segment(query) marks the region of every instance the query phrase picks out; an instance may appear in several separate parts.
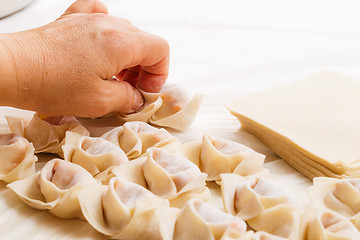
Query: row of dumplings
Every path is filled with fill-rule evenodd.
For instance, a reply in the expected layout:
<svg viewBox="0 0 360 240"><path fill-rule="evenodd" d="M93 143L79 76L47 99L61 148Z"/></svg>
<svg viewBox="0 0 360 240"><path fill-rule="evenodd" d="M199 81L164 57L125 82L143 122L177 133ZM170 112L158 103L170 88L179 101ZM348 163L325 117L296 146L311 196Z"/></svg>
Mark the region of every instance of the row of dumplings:
<svg viewBox="0 0 360 240"><path fill-rule="evenodd" d="M8 185L24 202L35 208L48 210L58 217L86 219L95 229L109 237L119 239L141 239L145 236L150 239L330 239L360 239L358 214L359 184L357 180L315 179L313 187L308 190L315 204L304 212L290 198L262 176L266 176L267 170L263 167L264 156L240 144L206 135L200 140L182 143L165 130L155 128L143 122L129 122L106 133L100 138L89 137L89 132L72 117L42 118L36 114L30 122L10 120L12 129L23 136L8 134L0 137L0 157L2 164L0 168L0 178L12 184ZM215 181L221 186L225 213L204 202L211 197L205 181ZM42 169L35 173L35 163L38 159L33 152L49 152L58 154L66 160L55 159L46 163ZM248 225L253 231L246 231L245 220Z"/></svg>

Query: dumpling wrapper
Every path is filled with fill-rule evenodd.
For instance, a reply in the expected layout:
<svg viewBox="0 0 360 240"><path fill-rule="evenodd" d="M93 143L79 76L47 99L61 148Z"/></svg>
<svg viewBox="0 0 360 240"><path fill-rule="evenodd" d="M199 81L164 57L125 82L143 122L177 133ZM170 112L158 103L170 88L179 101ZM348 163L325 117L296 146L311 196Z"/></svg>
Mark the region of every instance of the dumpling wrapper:
<svg viewBox="0 0 360 240"><path fill-rule="evenodd" d="M53 159L45 164L42 170L24 179L16 181L7 185L11 189L17 194L20 199L30 206L42 210L47 210L56 216L62 218L78 218L83 219L76 193L81 189L89 187L91 188L100 184L92 176L92 175L80 166L60 159Z"/></svg>
<svg viewBox="0 0 360 240"><path fill-rule="evenodd" d="M232 114L240 119L241 125L267 145L294 168L309 178L324 176L342 178L360 177L360 166L358 162L360 155L360 149L357 143L360 132L359 124L360 120L360 94L360 81L351 78L342 74L333 72L322 72L306 79L272 89L262 91L243 97L227 106Z"/></svg>
<svg viewBox="0 0 360 240"><path fill-rule="evenodd" d="M274 185L265 179L257 177L252 177L248 179L235 174L221 174L221 180L220 184L225 211L242 219L247 220L258 216L267 209L277 205L291 203L290 198Z"/></svg>
<svg viewBox="0 0 360 240"><path fill-rule="evenodd" d="M85 136L80 135L76 133L70 132L66 132L65 143L62 147L64 154L64 159L67 161L72 162L81 166L94 175L107 169L111 167L120 165L128 162L128 158L124 152L121 148L106 140L102 138L96 138Z"/></svg>
<svg viewBox="0 0 360 240"><path fill-rule="evenodd" d="M156 196L145 188L133 183L125 181L117 177L110 179L109 186L98 186L97 188L85 189L77 193L78 195L82 211L87 221L98 231L114 239L147 239L172 239L176 217L179 210L169 207L169 202Z"/></svg>
<svg viewBox="0 0 360 240"><path fill-rule="evenodd" d="M175 201L178 208L184 205L189 198L184 196L185 194L189 194L193 197L201 198L205 200L209 199L209 193L206 189L206 174L201 172L197 166L189 160L178 154L169 153L165 150L158 148L152 148L147 151L147 159L143 166L143 173L149 189L151 191L160 197L167 198ZM180 197L186 201L176 201L175 200Z"/></svg>
<svg viewBox="0 0 360 240"><path fill-rule="evenodd" d="M142 168L146 160L146 157L142 157L138 158L123 164L119 166L111 167L93 177L96 179L102 182L103 185L108 185L109 181L114 177L118 177L124 180L135 183L142 186L146 188L147 184L145 180Z"/></svg>
<svg viewBox="0 0 360 240"><path fill-rule="evenodd" d="M331 210L315 208L314 206L310 206L306 211L303 221L304 233L303 239L315 239L338 240L356 240L360 239L360 233L357 229L348 219L341 215Z"/></svg>
<svg viewBox="0 0 360 240"><path fill-rule="evenodd" d="M200 106L202 99L202 95L196 93L192 98L186 90L174 85L165 85L159 93L150 93L141 91L145 100L145 104L138 112L125 115L117 115L122 119L126 121L140 121L149 122L156 125L173 128L179 130L184 130L192 123Z"/></svg>
<svg viewBox="0 0 360 240"><path fill-rule="evenodd" d="M126 154L130 159L134 159L140 156L145 153L148 148L153 147L163 147L167 145L178 141L178 139L172 136L169 132L164 129L160 129L153 127L148 124L143 122L136 121L134 122L128 122L121 126L113 129L105 133L102 137L107 140L120 147Z"/></svg>
<svg viewBox="0 0 360 240"><path fill-rule="evenodd" d="M229 228L235 229L233 231L244 233L246 232L246 226L245 222L238 218L224 212L216 208L209 204L205 203L197 199L193 199L188 201L185 207L181 211L175 225L174 240L196 240L200 239L205 240L211 240L220 239Z"/></svg>
<svg viewBox="0 0 360 240"><path fill-rule="evenodd" d="M200 169L208 174L208 181L216 180L220 180L220 174L225 173L235 173L242 176L247 176L255 174L263 174L267 171L264 168L264 164L265 156L261 154L256 152L250 148L239 143L232 141L210 137L208 134L203 136L201 151L200 156Z"/></svg>
<svg viewBox="0 0 360 240"><path fill-rule="evenodd" d="M44 117L36 113L30 121L30 122L17 118L6 116L9 127L12 132L20 135L24 137L28 140L34 145L35 149L35 153L47 152L48 153L55 153L62 157L62 151L61 147L65 141L65 135L67 131L75 132L81 135L89 136L89 132L81 125L75 117L71 116Z"/></svg>
<svg viewBox="0 0 360 240"><path fill-rule="evenodd" d="M307 190L310 196L312 201L316 206L334 211L350 219L357 228L360 229L360 179L355 178L353 179L338 179L321 177L313 179L313 185Z"/></svg>
<svg viewBox="0 0 360 240"><path fill-rule="evenodd" d="M13 133L9 134L4 134L0 135L0 180L10 183L24 178L29 176L35 173L35 162L37 161L37 157L34 154L35 148L34 150L33 144L28 142L28 140L16 134Z"/></svg>

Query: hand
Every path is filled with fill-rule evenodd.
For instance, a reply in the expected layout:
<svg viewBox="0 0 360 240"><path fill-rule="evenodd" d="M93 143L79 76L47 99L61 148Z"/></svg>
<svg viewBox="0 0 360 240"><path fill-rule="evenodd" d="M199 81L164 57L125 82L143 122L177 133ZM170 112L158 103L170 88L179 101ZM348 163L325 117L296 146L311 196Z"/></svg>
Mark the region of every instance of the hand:
<svg viewBox="0 0 360 240"><path fill-rule="evenodd" d="M148 92L159 92L167 77L169 61L169 47L166 40L143 31L134 26L127 20L107 15L107 9L99 0L78 0L68 8L66 12L56 21L42 27L22 32L0 35L0 61L5 63L0 68L0 104L37 111L49 116L60 115L73 115L83 117L98 117L113 111L125 113L133 112L141 106L143 100L139 91L134 88L135 85ZM117 80L109 80L116 76ZM3 62L5 54L7 61Z"/></svg>

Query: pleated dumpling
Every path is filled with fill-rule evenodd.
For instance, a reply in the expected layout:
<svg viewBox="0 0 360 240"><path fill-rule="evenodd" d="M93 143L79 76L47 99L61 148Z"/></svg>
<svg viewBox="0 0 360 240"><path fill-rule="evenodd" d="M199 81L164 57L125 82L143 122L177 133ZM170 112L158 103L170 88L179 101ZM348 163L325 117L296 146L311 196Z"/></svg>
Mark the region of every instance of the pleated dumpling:
<svg viewBox="0 0 360 240"><path fill-rule="evenodd" d="M256 152L250 148L239 143L233 141L212 137L204 134L201 145L199 141L189 142L182 145L181 153L187 157L193 162L199 166L202 171L208 174L207 181L219 180L222 173L234 173L243 176L266 174L267 171L264 167L264 162L265 156Z"/></svg>
<svg viewBox="0 0 360 240"><path fill-rule="evenodd" d="M274 235L290 239L297 239L300 231L299 227L300 219L300 215L298 210L289 197L283 193L270 182L262 178L256 177L250 177L249 179L233 174L221 174L221 182L220 182L223 200L225 211L244 219L255 231L265 231Z"/></svg>
<svg viewBox="0 0 360 240"><path fill-rule="evenodd" d="M159 198L142 186L114 177L110 181L108 186L99 186L96 188L89 188L79 192L78 195L82 211L87 221L98 231L114 239L172 239L175 221L178 213L178 209L170 208L168 200Z"/></svg>
<svg viewBox="0 0 360 240"><path fill-rule="evenodd" d="M205 200L208 200L209 196L208 190L206 187L206 174L201 172L197 166L189 160L178 154L170 153L165 150L158 148L152 148L147 151L147 159L143 166L143 173L149 189L158 196L169 199L174 201L178 207L184 204L189 198L183 195L189 195L192 197L196 196Z"/></svg>
<svg viewBox="0 0 360 240"><path fill-rule="evenodd" d="M311 207L306 210L304 221L304 234L303 238L311 240L323 239L330 240L356 240L360 239L360 233L356 227L345 217L333 211L325 209L320 209Z"/></svg>
<svg viewBox="0 0 360 240"><path fill-rule="evenodd" d="M88 187L92 188L100 183L94 179L91 174L80 166L60 159L53 159L45 164L43 168L38 172L24 179L8 184L8 187L14 191L25 203L32 207L43 210L47 209L48 210L55 215L61 218L82 218L82 216L78 200L76 196L76 192L81 189Z"/></svg>
<svg viewBox="0 0 360 240"><path fill-rule="evenodd" d="M313 185L307 190L310 196L313 203L317 206L332 210L350 219L357 228L360 229L360 179L355 178L353 179L339 179L323 177L318 177L313 180Z"/></svg>
<svg viewBox="0 0 360 240"><path fill-rule="evenodd" d="M65 143L62 147L64 154L64 160L75 163L83 167L93 175L106 170L111 167L120 165L128 162L128 158L124 152L121 148L106 140L102 138L96 138L85 136L80 135L76 133L70 132L66 133Z"/></svg>
<svg viewBox="0 0 360 240"><path fill-rule="evenodd" d="M62 156L62 151L61 147L64 143L65 139L65 135L67 131L75 132L81 135L89 136L89 132L79 123L75 117L71 116L44 117L35 113L30 122L16 118L7 116L6 118L11 131L20 135L32 142L35 148L35 153L45 152L50 153L54 153Z"/></svg>
<svg viewBox="0 0 360 240"><path fill-rule="evenodd" d="M235 232L245 233L247 228L245 222L238 218L224 212L216 208L209 204L205 203L197 199L193 199L188 201L185 207L181 211L175 225L174 240L196 240L200 239L205 240L211 240L220 239L229 228L232 228Z"/></svg>
<svg viewBox="0 0 360 240"><path fill-rule="evenodd" d="M0 180L2 180L9 183L17 180L22 179L35 173L35 162L37 161L37 157L34 154L34 149L33 145L24 138L18 135L12 133L10 134L4 134L0 135Z"/></svg>
<svg viewBox="0 0 360 240"><path fill-rule="evenodd" d="M129 159L133 159L138 157L145 153L148 148L153 147L161 147L178 141L177 138L173 137L169 132L164 129L160 129L153 127L146 123L137 121L135 122L127 122L122 126L112 129L101 137L107 140L120 147L125 152Z"/></svg>
<svg viewBox="0 0 360 240"><path fill-rule="evenodd" d="M198 94L191 96L186 90L174 85L165 85L159 93L154 93L142 92L145 100L145 104L138 112L125 115L117 115L125 121L140 121L149 122L156 125L173 128L179 130L184 130L192 123L200 106L202 99L202 95Z"/></svg>
<svg viewBox="0 0 360 240"><path fill-rule="evenodd" d="M280 237L266 232L262 231L255 232L251 230L244 233L239 232L232 229L228 229L224 234L220 240L287 240L287 238Z"/></svg>
<svg viewBox="0 0 360 240"><path fill-rule="evenodd" d="M221 181L220 183L225 211L237 216L245 220L250 219L259 215L265 210L279 204L283 204L290 203L290 199L279 189L270 182L262 178L256 177L252 177L248 179L234 174L221 174Z"/></svg>

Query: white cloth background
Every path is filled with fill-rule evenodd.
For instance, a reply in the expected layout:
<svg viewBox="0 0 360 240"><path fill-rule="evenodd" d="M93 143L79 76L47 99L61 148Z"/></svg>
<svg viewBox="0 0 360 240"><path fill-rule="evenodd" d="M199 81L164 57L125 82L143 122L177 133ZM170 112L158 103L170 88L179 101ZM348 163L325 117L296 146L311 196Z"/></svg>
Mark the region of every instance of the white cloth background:
<svg viewBox="0 0 360 240"><path fill-rule="evenodd" d="M171 61L169 82L180 84L195 91L204 93L205 97L197 118L190 129L182 133L174 133L183 140L199 138L206 132L218 137L223 137L241 142L267 155L269 161L277 158L269 149L247 133L239 130L240 123L222 106L242 94L275 86L300 79L322 70L338 71L360 79L360 16L359 12L360 2L355 0L260 0L256 1L236 0L185 0L181 1L169 0L104 0L111 14L128 19L134 24L147 31L164 37L169 41L171 49ZM102 239L101 235L92 230L87 224L76 220L60 220L47 213L31 209L24 204L1 183L0 190L0 239ZM37 0L22 11L0 20L0 32L13 32L37 27L56 19L73 2L68 0ZM271 177L289 191L301 202L305 202L304 187L310 183L280 160L266 164L272 171ZM23 115L30 114L3 107L0 111L0 127L4 130L4 115L9 113ZM93 131L100 131L95 126Z"/></svg>

